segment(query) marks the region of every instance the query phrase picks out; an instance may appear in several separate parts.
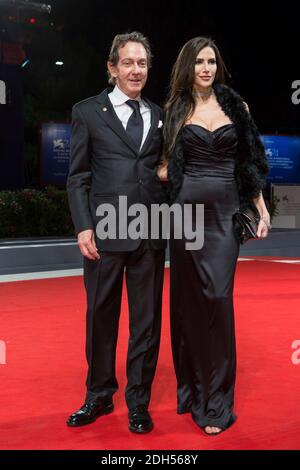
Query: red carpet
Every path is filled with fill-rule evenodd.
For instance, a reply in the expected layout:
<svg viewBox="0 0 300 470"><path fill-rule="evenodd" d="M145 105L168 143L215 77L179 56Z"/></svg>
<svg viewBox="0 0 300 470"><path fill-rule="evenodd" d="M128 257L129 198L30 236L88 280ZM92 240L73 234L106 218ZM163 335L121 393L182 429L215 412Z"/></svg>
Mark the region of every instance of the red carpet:
<svg viewBox="0 0 300 470"><path fill-rule="evenodd" d="M0 398L1 408L0 449L241 449L300 449L300 409L299 404L300 366L292 363L292 343L300 338L300 264L274 263L269 260L239 261L235 286L235 302L238 368L236 394L236 412L239 420L229 430L217 437L206 436L196 426L189 415L176 415L175 385L170 348L168 308L169 272L167 268L165 278L162 343L150 409L156 426L152 433L140 436L129 433L127 429L127 412L124 400L125 368L128 317L126 296L124 295L119 337L117 370L120 388L115 397L115 412L86 427L71 429L65 426L66 417L82 404L85 393L86 362L84 357L85 301L82 277L78 277L16 282L0 284L1 318L0 340L6 342L6 364L0 364L1 384Z"/></svg>

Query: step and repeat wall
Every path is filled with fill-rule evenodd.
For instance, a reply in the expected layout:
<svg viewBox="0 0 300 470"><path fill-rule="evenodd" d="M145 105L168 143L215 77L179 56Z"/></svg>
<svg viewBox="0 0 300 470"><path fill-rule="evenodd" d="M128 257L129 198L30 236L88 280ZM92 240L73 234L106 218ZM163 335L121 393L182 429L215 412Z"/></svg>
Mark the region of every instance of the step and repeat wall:
<svg viewBox="0 0 300 470"><path fill-rule="evenodd" d="M262 137L266 150L270 167L270 172L268 178L268 182L270 185L270 190L271 198L276 206L276 214L272 221L273 227L282 228L300 228L300 136L278 135L264 135Z"/></svg>

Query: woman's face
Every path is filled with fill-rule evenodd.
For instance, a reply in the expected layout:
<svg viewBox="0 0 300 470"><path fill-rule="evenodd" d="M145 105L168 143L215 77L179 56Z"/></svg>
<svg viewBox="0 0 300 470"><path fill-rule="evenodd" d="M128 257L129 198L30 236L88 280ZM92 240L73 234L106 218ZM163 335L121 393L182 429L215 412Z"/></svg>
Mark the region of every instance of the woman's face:
<svg viewBox="0 0 300 470"><path fill-rule="evenodd" d="M195 63L195 77L194 86L196 90L200 91L204 91L211 87L214 81L217 70L216 56L214 50L210 47L204 47L198 54Z"/></svg>

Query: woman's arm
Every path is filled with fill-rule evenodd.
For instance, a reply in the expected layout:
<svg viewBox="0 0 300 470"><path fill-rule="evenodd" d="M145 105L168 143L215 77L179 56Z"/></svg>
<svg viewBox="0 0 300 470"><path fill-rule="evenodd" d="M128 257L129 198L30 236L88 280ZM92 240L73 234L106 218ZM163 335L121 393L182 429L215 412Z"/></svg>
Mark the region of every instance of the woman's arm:
<svg viewBox="0 0 300 470"><path fill-rule="evenodd" d="M262 192L261 192L259 196L258 197L253 199L253 202L259 212L261 218L259 223L258 228L257 234L258 238L266 238L268 234L268 231L271 227L270 220L270 216L268 211L266 207Z"/></svg>
<svg viewBox="0 0 300 470"><path fill-rule="evenodd" d="M268 211L266 207L262 192L263 191L261 191L258 197L253 199L253 202L259 212L260 216L260 221L258 227L257 234L258 238L266 238L268 235L268 231L271 227L270 220L270 216ZM244 101L244 105L248 113L250 113L249 107L247 103L245 102Z"/></svg>
<svg viewBox="0 0 300 470"><path fill-rule="evenodd" d="M168 163L166 162L161 162L157 169L157 175L161 181L168 181Z"/></svg>

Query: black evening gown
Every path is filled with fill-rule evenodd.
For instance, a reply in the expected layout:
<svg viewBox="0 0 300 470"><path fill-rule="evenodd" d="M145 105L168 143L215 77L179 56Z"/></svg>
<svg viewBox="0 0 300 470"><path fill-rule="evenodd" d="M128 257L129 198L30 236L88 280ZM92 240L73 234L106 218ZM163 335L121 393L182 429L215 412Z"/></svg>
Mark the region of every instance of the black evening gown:
<svg viewBox="0 0 300 470"><path fill-rule="evenodd" d="M200 427L215 426L225 429L235 421L236 417L233 412L236 365L233 300L234 277L239 250L239 243L233 233L232 216L239 206L239 197L234 174L237 149L237 137L234 124L224 125L212 132L197 124L187 124L182 132L184 158L185 162L183 183L175 203L204 204L204 245L200 250L189 251L185 249L185 239L174 239L171 235L170 250L171 287L170 291L172 351L177 381L177 413L191 413L194 420Z"/></svg>

